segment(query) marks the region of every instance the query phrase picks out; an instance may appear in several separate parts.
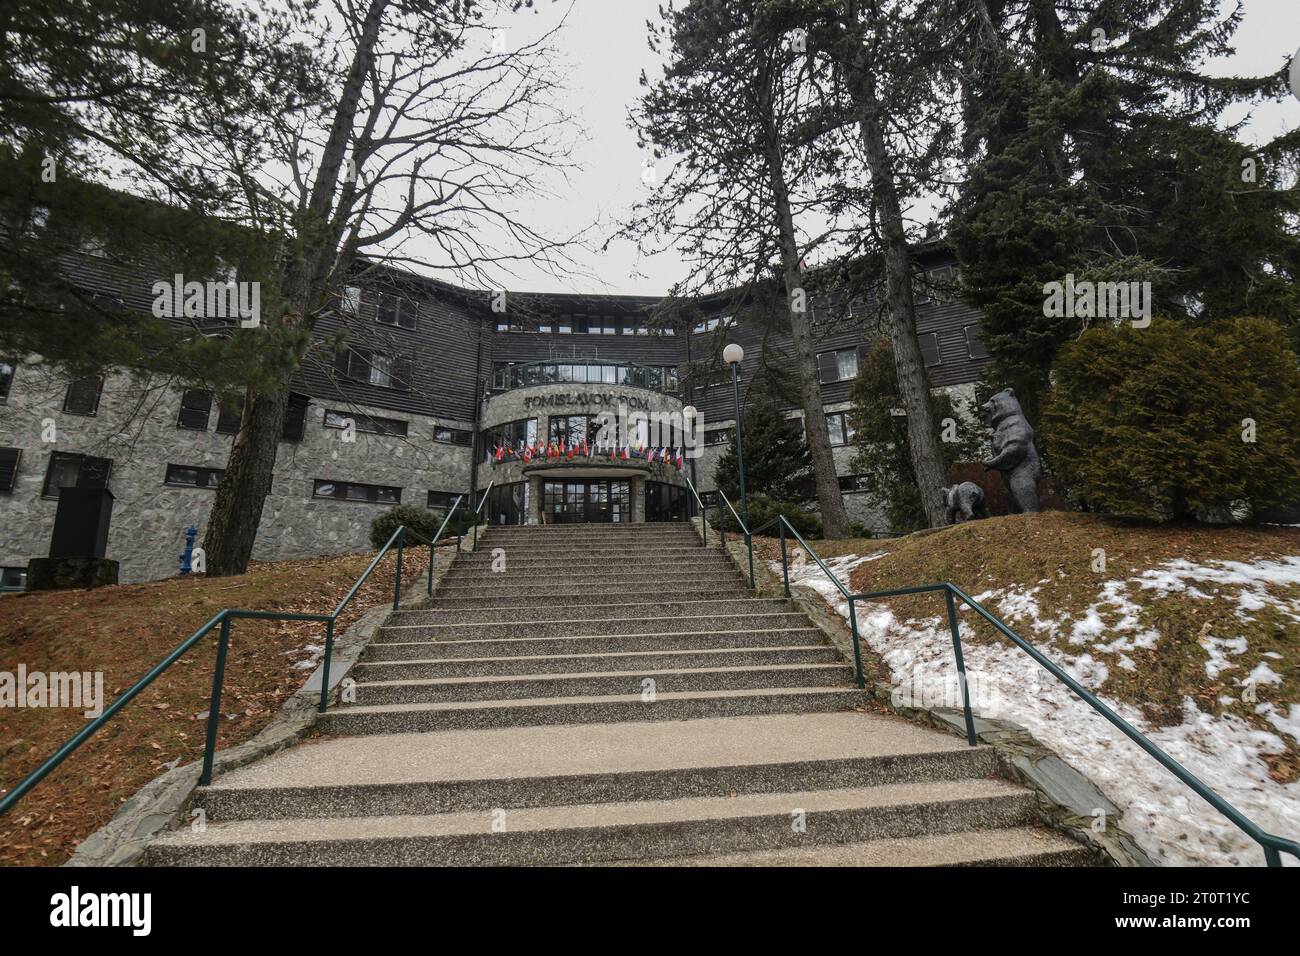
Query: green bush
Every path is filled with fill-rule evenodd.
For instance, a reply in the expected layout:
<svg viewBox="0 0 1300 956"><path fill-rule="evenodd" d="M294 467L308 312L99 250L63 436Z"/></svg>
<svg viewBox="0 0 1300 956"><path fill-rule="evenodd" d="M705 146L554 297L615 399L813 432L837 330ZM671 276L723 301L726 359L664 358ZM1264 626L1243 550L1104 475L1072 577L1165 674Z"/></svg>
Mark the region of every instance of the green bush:
<svg viewBox="0 0 1300 956"><path fill-rule="evenodd" d="M370 533L370 542L375 549L382 548L399 526L404 525L426 541L431 540L441 526L444 515L425 508L409 505L399 505L381 514L372 521ZM456 535L465 533L472 525L472 513L466 510L466 500L462 502L443 532L443 540ZM413 543L408 537L407 544Z"/></svg>
<svg viewBox="0 0 1300 956"><path fill-rule="evenodd" d="M782 513L799 534L806 538L821 537L823 530L822 523L818 515L808 512L798 504L776 501L763 494L750 494L748 498L748 524L751 529L756 529ZM739 534L739 525L724 502L722 507L726 532ZM710 508L709 519L712 527L719 528L719 516L716 508ZM763 534L775 536L779 533L776 526L764 529ZM738 514L740 510L739 502L733 502Z"/></svg>
<svg viewBox="0 0 1300 956"><path fill-rule="evenodd" d="M1300 501L1300 368L1283 329L1264 319L1243 318L1196 327L1159 319L1143 330L1127 325L1096 325L1061 351L1053 369L1053 384L1042 414L1043 433L1057 480L1074 502L1089 510L1160 520L1220 515L1247 505L1252 513Z"/></svg>

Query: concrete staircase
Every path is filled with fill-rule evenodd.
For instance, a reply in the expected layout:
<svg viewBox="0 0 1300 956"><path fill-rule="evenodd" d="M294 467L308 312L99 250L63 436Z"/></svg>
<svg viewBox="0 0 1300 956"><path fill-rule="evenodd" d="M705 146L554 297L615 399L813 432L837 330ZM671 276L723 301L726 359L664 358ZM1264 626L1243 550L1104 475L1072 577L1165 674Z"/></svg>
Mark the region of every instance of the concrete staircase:
<svg viewBox="0 0 1300 956"><path fill-rule="evenodd" d="M1074 864L1092 861L1084 847L1037 826L1034 794L996 777L993 751L896 718L869 714L849 668L808 619L782 600L755 598L727 558L680 524L494 528L481 537L479 552L458 556L426 609L395 612L354 670L356 702L334 706L320 724L325 736L220 777L195 797L209 819L205 831L175 830L154 841L145 860L153 865L668 864L771 865Z"/></svg>

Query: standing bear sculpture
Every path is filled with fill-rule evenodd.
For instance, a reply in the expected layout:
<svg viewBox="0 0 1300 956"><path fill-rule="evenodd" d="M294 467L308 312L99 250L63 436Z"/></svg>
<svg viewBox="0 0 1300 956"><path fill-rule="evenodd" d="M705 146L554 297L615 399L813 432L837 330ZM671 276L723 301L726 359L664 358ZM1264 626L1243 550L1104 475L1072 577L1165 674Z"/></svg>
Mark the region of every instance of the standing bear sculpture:
<svg viewBox="0 0 1300 956"><path fill-rule="evenodd" d="M1033 431L1010 387L995 394L982 406L987 423L993 432L991 441L993 456L983 463L984 470L1000 470L1006 488L1012 513L1037 513L1040 509L1037 485L1041 477L1041 465L1033 440Z"/></svg>

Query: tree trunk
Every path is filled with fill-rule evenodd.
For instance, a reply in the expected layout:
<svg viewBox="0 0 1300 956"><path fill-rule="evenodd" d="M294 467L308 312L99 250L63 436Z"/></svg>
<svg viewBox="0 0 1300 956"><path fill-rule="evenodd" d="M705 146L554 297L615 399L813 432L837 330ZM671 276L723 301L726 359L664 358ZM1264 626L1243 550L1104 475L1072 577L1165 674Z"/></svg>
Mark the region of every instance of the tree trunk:
<svg viewBox="0 0 1300 956"><path fill-rule="evenodd" d="M891 160L879 118L879 106L872 81L861 64L854 64L859 76L852 87L859 114L859 130L871 178L871 190L884 248L887 297L891 340L899 389L906 412L911 459L929 525L935 527L946 526L946 510L942 490L947 480L933 418L929 386L915 330L915 306L912 287L912 263Z"/></svg>
<svg viewBox="0 0 1300 956"><path fill-rule="evenodd" d="M794 299L796 290L801 290L798 249L779 142L768 102L767 123L769 141L766 155L769 176L773 192L789 318L800 382L800 394L804 415L805 431L812 461L817 495L825 537L841 540L848 536L848 518L838 480L822 398L813 337L807 308L796 309Z"/></svg>
<svg viewBox="0 0 1300 956"><path fill-rule="evenodd" d="M332 123L307 206L300 214L281 281L285 314L277 320L292 326L312 323L310 317L323 298L342 232L342 223L330 221L346 151L350 142L365 80L373 65L383 16L391 0L371 0ZM204 549L209 576L244 574L250 560L266 496L270 493L278 447L288 406L291 371L287 371L280 390L262 395L247 394L242 421L223 478L219 485L204 536Z"/></svg>

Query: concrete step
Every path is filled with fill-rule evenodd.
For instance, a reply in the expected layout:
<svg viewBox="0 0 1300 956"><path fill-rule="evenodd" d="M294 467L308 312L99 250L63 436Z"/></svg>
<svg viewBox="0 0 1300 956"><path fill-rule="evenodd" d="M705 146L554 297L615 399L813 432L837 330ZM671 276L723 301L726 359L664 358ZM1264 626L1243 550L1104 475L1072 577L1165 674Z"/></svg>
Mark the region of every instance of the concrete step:
<svg viewBox="0 0 1300 956"><path fill-rule="evenodd" d="M853 670L842 663L786 664L751 667L727 667L659 669L634 672L577 671L570 673L499 675L374 681L368 680L356 683L356 703L360 705L478 701L631 695L642 694L651 688L656 694L783 687L851 687Z"/></svg>
<svg viewBox="0 0 1300 956"><path fill-rule="evenodd" d="M505 639L523 637L594 635L694 633L735 629L739 623L759 630L809 627L809 620L804 614L790 612L757 614L738 616L661 616L648 609L644 616L572 620L548 619L547 614L521 610L517 621L505 623L391 625L382 627L374 640L379 643L467 639Z"/></svg>
<svg viewBox="0 0 1300 956"><path fill-rule="evenodd" d="M648 534L664 534L693 535L695 531L684 522L612 522L608 523L582 523L547 525L492 526L480 536L539 538L556 538L568 536L615 536L620 538Z"/></svg>
<svg viewBox="0 0 1300 956"><path fill-rule="evenodd" d="M963 780L824 790L489 810L423 815L338 817L210 823L201 834L188 829L169 832L150 845L145 865L550 865L569 862L594 862L842 844L993 827L1018 827L1030 822L1036 804L1032 793L998 780Z"/></svg>
<svg viewBox="0 0 1300 956"><path fill-rule="evenodd" d="M605 600L596 595L591 602L554 612L547 611L529 619L570 621L617 618L634 619L651 616L672 617L683 615L721 615L736 616L789 611L790 604L782 599L741 596L734 598L707 598L678 601L620 602L613 598ZM399 625L423 623L436 624L508 623L519 619L519 609L495 607L476 609L405 609L395 612L389 619L390 624Z"/></svg>
<svg viewBox="0 0 1300 956"><path fill-rule="evenodd" d="M608 559L589 559L584 552L574 551L563 561L552 556L507 552L504 567L506 572L516 569L529 570L575 571L596 570L617 570L622 567L638 571L655 568L686 565L703 568L716 567L735 567L719 549L682 549L678 555L644 557L624 554L624 560L613 566ZM495 566L500 566L501 559L489 549L476 552L466 552L457 556L452 570L475 569L491 570Z"/></svg>
<svg viewBox="0 0 1300 956"><path fill-rule="evenodd" d="M660 588L659 593L709 591L743 585L746 579L735 569L709 570L680 569L671 573L650 574L622 570L599 576L589 576L580 572L570 572L532 575L524 573L495 573L488 571L452 572L440 582L438 590L448 596L475 596L479 592L514 594L527 594L539 591L583 593L587 601L596 589L620 591L640 590L652 585Z"/></svg>
<svg viewBox="0 0 1300 956"><path fill-rule="evenodd" d="M538 655L512 657L491 657L443 660L362 661L354 665L353 674L358 681L368 682L433 678L587 672L632 672L662 668L692 668L718 666L764 666L776 664L841 663L837 650L830 645L811 645L755 649L734 648L694 651L664 651L599 654Z"/></svg>
<svg viewBox="0 0 1300 956"><path fill-rule="evenodd" d="M369 661L433 660L589 653L641 652L663 650L694 651L721 648L741 648L752 649L806 644L823 639L819 628L798 628L721 630L717 631L607 635L572 635L564 637L533 636L495 639L469 639L373 643L366 650L365 659Z"/></svg>
<svg viewBox="0 0 1300 956"><path fill-rule="evenodd" d="M586 586L604 586L607 582L614 586L621 582L702 577L718 578L738 575L739 571L719 555L718 560L702 562L692 559L629 567L613 567L608 563L595 563L578 566L560 562L527 566L508 562L504 569L495 570L489 565L457 565L444 573L443 584L492 583L552 584L580 583Z"/></svg>
<svg viewBox="0 0 1300 956"><path fill-rule="evenodd" d="M1098 860L1090 849L1060 834L1042 827L1025 826L988 830L977 830L834 845L822 845L638 861L606 861L595 865L630 866L638 865L708 867L899 867L976 866L1053 867L1098 865Z"/></svg>
<svg viewBox="0 0 1300 956"><path fill-rule="evenodd" d="M681 597L729 596L735 597L749 592L747 582L737 574L732 583L693 588L650 589L644 581L634 588L610 588L597 593L590 590L566 590L562 592L534 593L535 589L523 588L452 588L438 587L429 601L432 608L480 608L505 606L518 609L526 605L534 609L542 606L563 607L574 607L595 601L623 603L653 603L676 600Z"/></svg>
<svg viewBox="0 0 1300 956"><path fill-rule="evenodd" d="M616 547L629 551L645 546L659 545L673 547L688 547L703 551L703 543L701 539L688 533L659 533L626 532L614 535L564 534L497 536L480 536L478 550L502 547L509 549L559 549L566 548L579 549L587 546Z"/></svg>
<svg viewBox="0 0 1300 956"><path fill-rule="evenodd" d="M712 719L531 727L313 740L218 777L195 795L211 822L302 817L398 815L715 796L853 787L986 777L997 769L991 748L967 746L960 737L938 734L899 719L855 713L824 713Z"/></svg>
<svg viewBox="0 0 1300 956"><path fill-rule="evenodd" d="M560 561L567 560L606 561L626 564L648 560L698 557L723 554L715 541L708 546L658 545L631 550L625 546L616 544L599 544L591 546L557 546L553 548L505 549L507 562L513 556L538 560ZM480 541L480 548L473 555L492 555L494 548Z"/></svg>
<svg viewBox="0 0 1300 956"><path fill-rule="evenodd" d="M751 716L760 714L819 713L846 710L864 702L864 692L851 688L791 687L656 694L652 702L637 694L471 701L430 704L339 705L322 715L318 724L323 733L346 735L403 733L482 728L656 720L683 720L705 717Z"/></svg>

